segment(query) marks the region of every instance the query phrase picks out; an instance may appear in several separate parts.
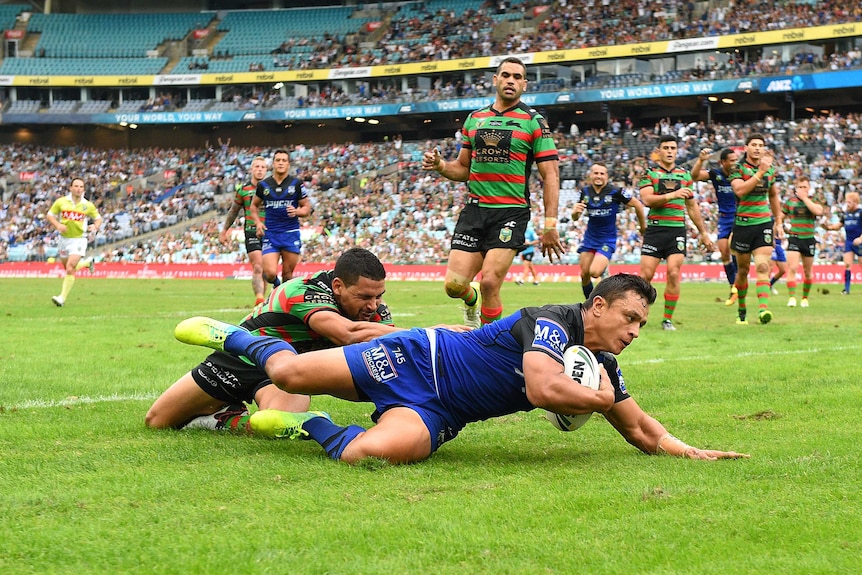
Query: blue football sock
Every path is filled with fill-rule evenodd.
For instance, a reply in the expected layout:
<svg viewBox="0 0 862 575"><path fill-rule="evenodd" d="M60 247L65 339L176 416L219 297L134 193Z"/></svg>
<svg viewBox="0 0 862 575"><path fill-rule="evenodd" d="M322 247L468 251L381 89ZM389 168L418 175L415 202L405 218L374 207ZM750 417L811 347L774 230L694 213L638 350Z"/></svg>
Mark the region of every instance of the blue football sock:
<svg viewBox="0 0 862 575"><path fill-rule="evenodd" d="M315 417L305 422L302 427L309 435L309 437L317 442L322 446L329 457L337 461L340 460L341 455L348 444L360 434L366 431L364 428L354 425L343 427L336 424L324 417Z"/></svg>
<svg viewBox="0 0 862 575"><path fill-rule="evenodd" d="M845 269L844 275L845 291L849 293L850 289L851 279L851 272L849 269Z"/></svg>
<svg viewBox="0 0 862 575"><path fill-rule="evenodd" d="M290 344L282 339L268 336L263 337L254 335L242 330L236 330L227 336L224 342L224 350L236 356L245 356L252 360L259 369L263 370L269 357L278 352L287 351L297 354L295 348Z"/></svg>
<svg viewBox="0 0 862 575"><path fill-rule="evenodd" d="M724 265L724 270L726 274L729 284L733 285L735 281L736 273L734 262L730 262L725 264Z"/></svg>

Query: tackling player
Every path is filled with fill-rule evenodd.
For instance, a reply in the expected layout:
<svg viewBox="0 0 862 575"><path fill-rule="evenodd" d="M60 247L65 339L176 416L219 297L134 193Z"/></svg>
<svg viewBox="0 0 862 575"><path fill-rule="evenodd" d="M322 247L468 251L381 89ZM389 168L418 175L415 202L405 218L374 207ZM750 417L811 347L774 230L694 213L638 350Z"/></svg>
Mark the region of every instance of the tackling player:
<svg viewBox="0 0 862 575"><path fill-rule="evenodd" d="M586 303L529 307L468 333L456 333L446 329L415 329L343 348L297 355L287 342L274 338L259 338L237 327L207 318L192 318L180 323L175 330L176 338L186 343L211 347L251 358L278 385L294 393L325 394L350 401L374 403L374 426L369 429L354 425L339 427L323 412L285 413L274 410L259 411L251 417L251 426L285 437L306 436L320 444L330 458L352 464L372 456L396 464L425 460L470 422L540 408L567 415L599 411L626 441L643 452L706 460L748 457L744 454L692 447L672 436L661 423L644 412L630 395L615 356L631 344L645 324L657 293L642 277L622 273L600 281ZM598 391L577 384L564 372L564 350L575 344L587 346L600 359L601 381Z"/></svg>
<svg viewBox="0 0 862 575"><path fill-rule="evenodd" d="M297 278L283 284L274 290L264 304L255 308L240 324L255 334L278 337L291 343L299 353L369 340L398 330L392 324L391 312L382 300L385 289L385 269L376 256L363 248L352 248L341 255L336 262L334 270L318 272L306 278ZM301 412L307 410L310 401L307 396L290 394L273 385L268 377L247 361L221 352L215 352L177 381L156 400L146 415L146 425L155 428L174 428L193 427L214 429L247 430L248 413L243 403L256 402L259 408Z"/></svg>

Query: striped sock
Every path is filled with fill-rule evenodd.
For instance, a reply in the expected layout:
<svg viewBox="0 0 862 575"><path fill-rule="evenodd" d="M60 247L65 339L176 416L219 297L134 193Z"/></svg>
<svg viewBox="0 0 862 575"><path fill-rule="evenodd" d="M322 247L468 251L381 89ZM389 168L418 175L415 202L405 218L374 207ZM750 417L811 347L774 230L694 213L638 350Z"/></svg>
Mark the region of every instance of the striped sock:
<svg viewBox="0 0 862 575"><path fill-rule="evenodd" d="M789 279L787 282L788 293L789 297L795 297L796 295L796 290L797 282L794 280Z"/></svg>
<svg viewBox="0 0 862 575"><path fill-rule="evenodd" d="M503 311L503 307L501 306L494 308L490 308L483 305L481 308L481 320L482 324L488 324L499 319L502 315Z"/></svg>
<svg viewBox="0 0 862 575"><path fill-rule="evenodd" d="M679 294L670 294L664 293L664 312L663 319L667 320L671 320L676 307L677 303L679 299Z"/></svg>
<svg viewBox="0 0 862 575"><path fill-rule="evenodd" d="M812 287L813 286L813 282L805 280L803 282L803 288L802 297L804 298L808 298Z"/></svg>
<svg viewBox="0 0 862 575"><path fill-rule="evenodd" d="M770 291L770 282L762 280L758 280L756 283L756 292L758 303L758 309L767 309Z"/></svg>

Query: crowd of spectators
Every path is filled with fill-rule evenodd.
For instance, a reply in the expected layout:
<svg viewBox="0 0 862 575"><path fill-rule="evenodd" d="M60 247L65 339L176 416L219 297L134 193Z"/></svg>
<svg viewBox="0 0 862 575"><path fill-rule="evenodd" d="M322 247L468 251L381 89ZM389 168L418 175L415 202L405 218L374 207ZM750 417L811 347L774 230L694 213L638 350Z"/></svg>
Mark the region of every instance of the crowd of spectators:
<svg viewBox="0 0 862 575"><path fill-rule="evenodd" d="M244 262L244 246L239 221L228 246L217 241L218 227L231 200L234 186L245 179L251 158L269 150L237 148L225 144L198 150L95 151L11 145L3 170L5 174L29 174L29 182L7 187L0 205L0 255L23 246L31 260L49 258L57 238L43 218L55 197L66 192L71 175L84 174L89 197L95 201L106 221L96 241L97 260L135 262ZM343 144L309 147L299 144L290 149L292 169L312 194L315 210L303 229L303 256L306 261L329 262L344 249L357 245L374 250L385 263L438 263L446 260L452 230L466 193L466 184L450 181L420 169L421 150L437 145L445 156L455 156L458 144L454 138L430 142L401 142L398 138L386 143ZM663 119L653 129L559 130L555 133L562 161L561 232L568 249L563 263L575 263L585 225L570 220L574 189L583 185L582 178L593 161L606 162L613 181L638 193L638 181L660 134L673 134L679 138L679 163L691 162L700 149L742 145L751 131L764 132L768 145L776 151L778 172L785 190L798 174L808 173L814 183L817 199L830 208L817 229L818 262L840 262L843 246L843 230L827 231L822 224L839 218L847 191L862 190L862 115L828 115L793 123L769 117L753 125L688 123ZM638 262L640 240L634 215L629 209L620 218L620 242L615 262ZM697 194L708 228L714 231L716 220L714 196L708 184L699 184ZM690 261L714 261L718 255L702 252L691 234ZM541 185L533 181L533 205L541 206ZM134 188L128 182L159 180L161 184ZM189 228L188 220L199 222Z"/></svg>

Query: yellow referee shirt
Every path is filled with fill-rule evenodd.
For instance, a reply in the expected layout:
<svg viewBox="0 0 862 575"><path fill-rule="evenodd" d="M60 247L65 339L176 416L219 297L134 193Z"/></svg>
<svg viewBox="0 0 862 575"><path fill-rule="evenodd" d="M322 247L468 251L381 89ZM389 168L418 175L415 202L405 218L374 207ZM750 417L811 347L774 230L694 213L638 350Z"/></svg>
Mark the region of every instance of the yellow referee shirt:
<svg viewBox="0 0 862 575"><path fill-rule="evenodd" d="M93 203L85 198L82 198L80 202L76 204L70 195L57 199L52 205L49 211L63 224L67 227L66 232L61 236L69 238L78 238L83 236L87 222L87 218L96 219L101 217L97 209Z"/></svg>

